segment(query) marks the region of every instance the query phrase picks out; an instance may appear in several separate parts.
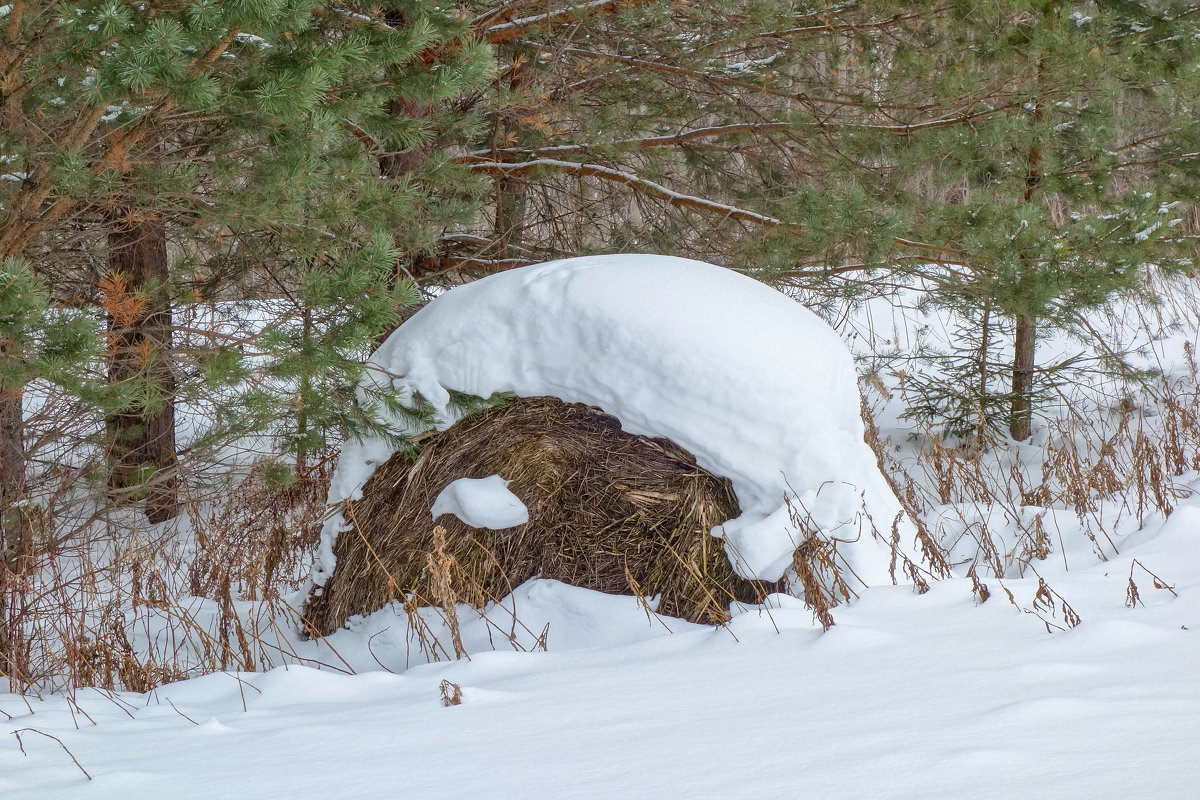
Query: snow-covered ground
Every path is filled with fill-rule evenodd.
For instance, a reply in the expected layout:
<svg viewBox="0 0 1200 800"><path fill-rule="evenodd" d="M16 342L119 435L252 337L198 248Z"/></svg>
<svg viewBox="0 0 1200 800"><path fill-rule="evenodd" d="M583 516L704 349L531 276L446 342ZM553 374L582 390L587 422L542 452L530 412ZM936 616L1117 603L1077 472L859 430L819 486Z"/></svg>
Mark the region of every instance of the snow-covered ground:
<svg viewBox="0 0 1200 800"><path fill-rule="evenodd" d="M1193 797L1200 780L1200 694L1195 679L1200 660L1200 503L1188 500L1161 529L1132 535L1119 559L1046 579L1083 620L1064 632L1060 613L1036 607L1037 578L1004 581L1017 606L993 580L990 600L979 605L966 579L943 580L922 596L903 586L872 587L824 634L800 604L737 616L727 629L648 621L635 602L542 582L526 588L526 621L550 620L549 652L478 652L469 661L432 663L396 675L379 669L353 675L296 666L249 674L216 674L167 686L147 695L84 691L37 700L0 695L4 732L20 730L25 756L11 734L0 748L0 796L14 800L62 798L362 797L461 798L684 798L777 797L820 798L1072 798ZM461 687L461 705L443 706L443 680ZM1126 607L1130 569L1144 605ZM1174 587L1158 590L1134 558Z"/></svg>
<svg viewBox="0 0 1200 800"><path fill-rule="evenodd" d="M85 690L37 697L0 696L0 798L410 797L661 798L795 797L800 798L1192 798L1200 785L1200 492L1200 479L1192 472L1177 479L1180 497L1167 520L1108 499L1082 519L1070 507L987 507L951 501L927 508L924 520L961 560L974 557L969 537L980 527L999 539L1020 536L1018 517L1037 517L1048 530L1053 553L1000 579L986 568L931 583L928 593L878 580L833 612L836 624L825 632L800 600L774 594L769 608L743 609L726 627L714 628L654 616L640 602L535 579L517 589L503 607L489 608L486 619L460 607L466 661L429 661L413 640L403 610L386 608L319 642L301 641L286 617L254 646L273 650L276 667L265 672L217 673L161 687L147 694ZM705 376L699 404L653 384L653 374L688 361L687 342L702 338L705 353L724 340L677 311L658 333L600 314L572 330L574 348L606 341L610 358L588 386L614 392L607 405L625 402L637 426L651 433L661 410L694 451L731 475L752 511L767 519L772 473L798 465L790 448L811 430L705 431L700 419L747 407L766 418L805 405L818 414L821 398L757 397L734 365ZM432 361L423 366L421 393L438 403L438 386L484 393L509 389L530 393L578 367L564 338L541 341L537 325L566 326L560 297L530 297L513 284L511 301L464 321L464 331L502 322L545 350L531 367L493 350L474 362L429 351L434 346L476 347L480 340L423 336L421 325L404 326ZM757 320L744 341L733 343L757 369L839 361L819 350L753 349ZM1145 344L1159 365L1182 369L1196 328L1181 332L1167 324ZM853 322L907 350L915 345L879 306L869 306ZM895 397L881 411L880 427L898 443L897 458L910 458L921 437L910 439ZM998 475L1022 458L1034 472L1046 428L1035 445L996 451ZM681 342L642 373L621 366L663 351L646 344L675 336ZM200 629L218 624L219 602L187 601ZM471 499L496 504L504 496L466 492L449 512L467 514ZM818 471L861 464L835 451L815 461ZM336 496L364 478L362 464L345 469ZM266 606L245 601L237 607L245 620L264 617ZM1105 536L1090 540L1082 528L1092 517ZM658 310L648 289L634 295L645 309ZM594 299L596 286L582 280L573 288ZM443 623L431 611L427 631L437 634ZM619 322L624 339L600 336ZM837 476L796 472L801 482ZM789 371L786 386L807 388ZM828 424L850 423L838 410ZM145 627L146 640L167 631Z"/></svg>

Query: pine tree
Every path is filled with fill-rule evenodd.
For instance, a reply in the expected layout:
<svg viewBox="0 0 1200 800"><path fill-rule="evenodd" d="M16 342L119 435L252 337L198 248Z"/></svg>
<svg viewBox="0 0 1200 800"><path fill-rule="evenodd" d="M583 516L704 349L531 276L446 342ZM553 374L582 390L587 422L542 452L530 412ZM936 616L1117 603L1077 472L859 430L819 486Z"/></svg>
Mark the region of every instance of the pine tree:
<svg viewBox="0 0 1200 800"><path fill-rule="evenodd" d="M1187 269L1194 254L1176 224L1196 194L1198 27L1188 3L944 2L789 3L733 0L682 6L670 3L584 4L549 13L521 3L480 9L473 21L481 36L498 45L501 74L491 94L479 99L488 117L487 138L457 159L494 180L490 215L459 235L446 237L435 270L453 269L468 275L551 257L605 250L631 250L695 255L834 298L904 284L971 321L972 349L951 355L948 379L928 385L923 411L950 419L953 429L979 431L1000 422L1018 439L1028 437L1035 399L1056 365L1040 368L1033 359L1039 329L1078 327L1086 310L1145 286L1149 269Z"/></svg>
<svg viewBox="0 0 1200 800"><path fill-rule="evenodd" d="M796 190L787 202L792 226L778 228L773 247L801 265L791 274L822 279L834 273L868 281L884 275L926 287L930 301L955 309L975 326L974 351L950 371L973 365L929 407L962 430L986 426L1000 415L1016 440L1029 437L1036 389L1035 341L1042 327L1081 327L1084 313L1119 293L1141 291L1151 269L1190 269L1194 248L1174 229L1183 217L1181 205L1194 200L1200 166L1194 120L1200 53L1194 10L1189 4L1040 2L857 4L829 25L845 25L846 38L825 40L826 76L810 69L801 76L809 93L839 98L846 105L792 118L828 139L810 185ZM1013 341L1006 388L995 387L998 331L1007 332ZM863 25L867 18L889 22L885 27Z"/></svg>
<svg viewBox="0 0 1200 800"><path fill-rule="evenodd" d="M775 176L796 162L781 99L762 92L770 77L770 43L762 44L771 31L788 25L794 11L776 3L763 6L736 1L685 5L667 2L582 3L549 10L535 3L479 7L471 22L481 37L495 46L500 72L491 92L472 100L486 115L485 135L456 160L493 181L488 215L443 240L439 259L429 269L471 275L543 259L600 251L645 251L700 256L741 268L759 260L765 233L780 222L772 212L779 198Z"/></svg>
<svg viewBox="0 0 1200 800"><path fill-rule="evenodd" d="M445 114L415 118L388 110L397 97L436 105L486 81L491 62L455 14L419 3L303 3L284 0L131 4L110 0L70 4L17 3L8 8L0 57L0 153L7 180L0 183L0 255L24 257L51 286L55 302L104 311L108 321L108 386L100 399L108 421L109 483L146 497L155 519L172 514L175 461L173 406L184 401L206 407L223 423L185 446L195 451L247 430L278 432L292 451L312 452L312 430L380 423L319 402L310 386L354 380L363 349L395 319L397 305L412 300L411 288L379 263L397 256L392 246L381 252L379 236L398 234L405 245L417 247L473 208L470 182L437 157L407 175L380 178L379 159L470 127L470 120ZM263 338L249 341L216 329L188 331L198 303L214 304L245 298L277 298L275 323ZM304 330L306 362L294 358L286 331ZM286 432L299 407L302 433ZM384 16L400 12L406 24L391 25Z"/></svg>

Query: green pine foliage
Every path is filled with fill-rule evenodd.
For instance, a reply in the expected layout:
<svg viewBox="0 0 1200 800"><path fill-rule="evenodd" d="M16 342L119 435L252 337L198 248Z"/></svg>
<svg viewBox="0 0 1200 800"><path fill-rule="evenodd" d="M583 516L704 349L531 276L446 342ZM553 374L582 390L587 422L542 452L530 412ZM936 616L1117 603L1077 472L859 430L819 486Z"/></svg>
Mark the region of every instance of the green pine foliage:
<svg viewBox="0 0 1200 800"><path fill-rule="evenodd" d="M829 3L725 0L704 4L632 3L566 17L491 13L485 4L475 10L481 35L504 31L498 82L480 102L489 118L486 137L462 161L494 182L491 214L444 248L450 264L482 272L516 262L597 251L661 252L705 258L837 301L907 285L990 335L965 347L929 397L980 396L963 406L921 402L922 414L954 416L954 430L984 430L1029 419L1028 405L1061 377L1013 352L1013 337L1029 341L1050 327L1074 331L1082 313L1120 294L1144 292L1149 271L1191 269L1194 249L1178 224L1197 195L1199 130L1194 123L1200 74L1200 24L1190 3L962 1Z"/></svg>
<svg viewBox="0 0 1200 800"><path fill-rule="evenodd" d="M14 4L4 20L12 57L0 99L5 124L0 136L0 256L24 258L51 291L46 303L95 314L102 299L103 255L114 212L133 210L164 222L170 262L166 290L178 324L169 356L177 383L168 396L160 382L135 377L102 386L94 349L71 355L90 362L92 381L60 385L64 392L90 396L109 415L131 409L146 415L170 402L210 410L211 427L180 446L198 454L244 434L269 432L285 452L302 462L342 437L380 428L383 420L355 405L352 389L362 375L362 359L381 335L399 323L398 309L418 300L412 284L395 269L400 258L431 243L478 207L478 181L444 158L432 158L404 175L381 176L380 157L416 148L439 149L471 129L477 122L446 102L485 84L494 69L489 55L454 11L415 2L360 4L273 0L131 4L111 1ZM220 323L230 302L268 300L264 332ZM216 323L202 330L191 326L205 306ZM133 287L131 296L156 302L152 285ZM407 114L396 103L425 104L431 113Z"/></svg>
<svg viewBox="0 0 1200 800"><path fill-rule="evenodd" d="M954 309L978 331L1012 329L1015 324L1073 330L1086 310L1104 304L1116 294L1142 292L1150 270L1191 270L1195 248L1179 235L1180 205L1194 201L1199 168L1193 112L1200 69L1200 30L1188 3L970 3L858 6L851 14L891 20L911 13L911 22L887 27L887 35L863 35L827 43L827 58L848 66L819 90L862 102L821 121L816 114L799 116L797 123L831 132L836 152L819 179L791 195L788 213L797 226L777 231L776 252L825 270L844 270L857 262L854 281L907 279L927 290L929 300ZM1023 414L1039 387L1009 383L1018 363L998 350L1003 337L967 343L933 394L945 399L917 409L957 432L990 426L1010 413ZM1051 388L1052 371L1040 370L1041 392ZM1009 365L1008 376L994 370L998 358Z"/></svg>
<svg viewBox="0 0 1200 800"><path fill-rule="evenodd" d="M0 264L0 396L19 396L25 386L36 380L71 388L75 392L86 395L85 384L91 377L86 368L103 350L96 326L86 315L53 308L47 287L28 265L18 259L5 259Z"/></svg>

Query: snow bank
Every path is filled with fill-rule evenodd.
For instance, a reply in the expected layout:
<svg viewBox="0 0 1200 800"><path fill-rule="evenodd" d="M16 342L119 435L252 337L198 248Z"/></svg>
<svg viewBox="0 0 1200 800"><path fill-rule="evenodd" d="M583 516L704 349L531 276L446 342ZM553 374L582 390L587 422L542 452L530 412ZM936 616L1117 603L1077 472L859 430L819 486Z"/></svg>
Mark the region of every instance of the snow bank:
<svg viewBox="0 0 1200 800"><path fill-rule="evenodd" d="M371 357L373 379L420 395L435 406L446 428L455 420L449 390L484 396L503 391L523 396L548 395L594 405L617 417L628 432L670 438L694 454L702 466L731 480L744 514L718 529L737 568L744 576L776 580L787 570L800 535L788 517L784 496L791 496L825 532L843 542L839 550L864 583L887 582L888 548L873 535L863 507L885 535L901 510L864 441L855 371L848 348L828 325L792 299L752 279L720 267L681 258L641 255L572 258L505 272L454 289L438 297L397 330ZM331 488L330 501L356 496L374 468L390 454L385 442L371 440L346 446ZM326 524L314 582L322 584L333 567L332 543L343 521L336 517Z"/></svg>
<svg viewBox="0 0 1200 800"><path fill-rule="evenodd" d="M431 509L432 517L435 521L444 514L452 514L471 527L499 530L523 524L529 520L528 510L521 500L507 488L507 482L497 474L479 479L462 478L451 482L436 497Z"/></svg>
<svg viewBox="0 0 1200 800"><path fill-rule="evenodd" d="M722 629L648 616L635 598L604 595L548 581L529 581L505 601L527 626L512 626L524 653L506 643L509 614L493 608L496 625L487 628L469 607L459 609L468 660L415 665L399 676L413 643L400 608L388 608L326 640L281 642L279 653L300 655L287 666L263 673L219 672L140 694L83 689L26 698L0 695L0 796L19 800L181 800L246 797L300 800L397 795L455 800L513 796L513 786L537 786L532 795L558 800L777 797L955 800L1195 798L1200 717L1195 665L1200 662L1200 548L1196 547L1200 499L1191 499L1157 533L1150 531L1110 562L1047 577L1083 616L1083 624L1063 632L1043 625L1039 577L1013 578L980 605L966 577L937 581L925 596L894 586L872 587L824 634L800 602L778 597L769 614L750 610ZM1126 586L1133 568L1145 605L1125 607ZM443 680L461 688L462 705L443 707ZM1156 589L1137 562L1163 576L1173 590ZM706 733L720 743L697 760L697 740ZM223 611L210 599L213 636ZM533 645L545 631L550 653Z"/></svg>

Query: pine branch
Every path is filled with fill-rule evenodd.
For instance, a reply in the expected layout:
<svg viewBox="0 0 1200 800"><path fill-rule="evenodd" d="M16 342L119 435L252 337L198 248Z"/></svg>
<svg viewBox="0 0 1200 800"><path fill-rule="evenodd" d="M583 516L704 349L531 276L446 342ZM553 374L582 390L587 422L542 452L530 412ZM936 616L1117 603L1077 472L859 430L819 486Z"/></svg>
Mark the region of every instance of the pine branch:
<svg viewBox="0 0 1200 800"><path fill-rule="evenodd" d="M884 20L859 23L829 24L786 29L782 31L765 34L762 38L790 38L820 34L843 33L852 33L856 34L868 31L876 31L885 30L909 21L920 20L927 20L940 17L947 7L942 7L925 12L906 14L899 14Z"/></svg>
<svg viewBox="0 0 1200 800"><path fill-rule="evenodd" d="M523 175L539 169L549 169L561 174L567 174L579 177L591 177L624 185L638 192L661 200L674 207L690 209L771 228L786 226L800 233L801 225L785 222L779 218L700 197L677 192L654 181L640 177L632 173L596 164L587 164L545 158L521 162L499 162L493 161L469 163L465 169L492 174ZM990 261L957 248L927 243L896 236L893 240L899 246L929 254L926 261L944 266Z"/></svg>
<svg viewBox="0 0 1200 800"><path fill-rule="evenodd" d="M814 124L818 127L824 127L852 130L874 131L895 134L901 136L908 136L921 131L939 129L975 123L993 116L1004 114L1022 108L1021 103L1012 103L998 107L920 122L891 125L833 122L828 123L820 122Z"/></svg>
<svg viewBox="0 0 1200 800"><path fill-rule="evenodd" d="M470 25L473 32L489 44L496 44L521 36L530 29L542 25L550 25L572 21L582 14L602 13L611 14L629 7L646 3L653 0L594 0L590 2L520 18L513 18L512 14L533 4L516 2L482 13L471 20ZM396 27L375 16L352 12L344 9L316 10L314 15L323 16L335 14L353 23L361 25L365 24L385 32L396 32Z"/></svg>
<svg viewBox="0 0 1200 800"><path fill-rule="evenodd" d="M50 181L51 165L44 160L23 183L22 187L0 221L0 254L16 255L22 252L48 227L76 206L76 200L60 197L56 199L41 213L36 212L54 193L54 184ZM134 126L116 133L109 141L109 150L89 170L95 176L124 164L130 150L147 136L156 122L175 108L171 98L163 98L157 107L145 113ZM79 150L94 133L108 107L91 106L73 120L66 134L57 144L61 150ZM188 73L194 77L212 66L230 46L241 31L236 28L230 30L211 48L189 66Z"/></svg>
<svg viewBox="0 0 1200 800"><path fill-rule="evenodd" d="M15 0L9 4L8 20L5 33L4 43L7 47L16 44L27 3L23 0Z"/></svg>
<svg viewBox="0 0 1200 800"><path fill-rule="evenodd" d="M842 33L861 34L870 31L883 31L914 20L926 21L941 17L949 7L939 7L925 12L898 15L882 20L854 23L813 25L789 28L781 31L764 31L756 33L747 38L718 40L704 46L700 51L710 51L737 42L751 42L767 40L787 40L816 35L825 35ZM829 16L823 12L796 17L795 22L807 19L825 19ZM734 17L739 22L746 22L743 17Z"/></svg>
<svg viewBox="0 0 1200 800"><path fill-rule="evenodd" d="M53 185L50 179L52 168L48 161L43 161L33 169L11 201L0 220L0 256L18 256L52 219L57 219L61 212L41 222L35 221L38 209L53 193ZM105 111L104 107L96 106L87 109L78 115L55 144L59 150L76 150L94 133ZM64 204L65 200L59 199L54 205Z"/></svg>
<svg viewBox="0 0 1200 800"><path fill-rule="evenodd" d="M482 12L470 20L471 29L478 31L483 30L500 20L507 21L513 19L520 10L533 6L539 5L539 0L530 1L526 0L518 0L514 2L506 3Z"/></svg>
<svg viewBox="0 0 1200 800"><path fill-rule="evenodd" d="M723 76L702 72L677 65L573 47L568 47L561 50L563 54L596 60L605 60L668 74L694 79L710 85L738 88L751 92L813 105L829 105L842 107L861 108L863 104L861 100L845 100L834 98L816 97L803 93L788 92ZM908 108L894 109L916 111L922 109Z"/></svg>

